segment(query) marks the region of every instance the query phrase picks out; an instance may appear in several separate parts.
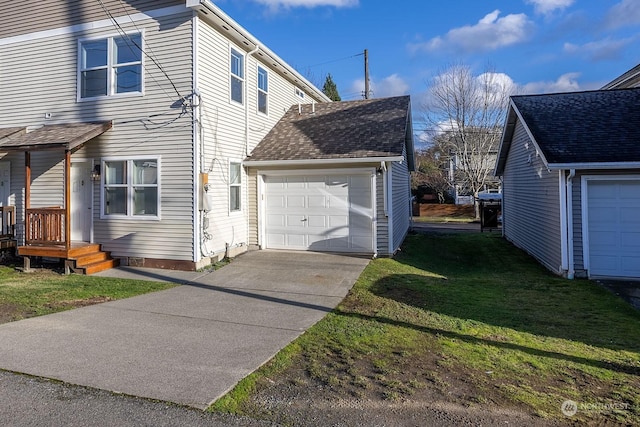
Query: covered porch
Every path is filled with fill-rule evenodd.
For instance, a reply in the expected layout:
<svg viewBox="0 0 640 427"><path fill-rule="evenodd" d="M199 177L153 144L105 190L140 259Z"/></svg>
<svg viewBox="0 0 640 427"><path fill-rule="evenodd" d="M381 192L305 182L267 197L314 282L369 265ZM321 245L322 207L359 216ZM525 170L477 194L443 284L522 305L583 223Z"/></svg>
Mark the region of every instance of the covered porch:
<svg viewBox="0 0 640 427"><path fill-rule="evenodd" d="M0 139L0 152L20 151L24 153L24 236L24 245L17 246L17 254L24 258L24 271L30 271L32 257L46 257L64 260L65 273L75 272L89 274L117 266L117 260L112 259L109 254L101 250L101 245L86 241L72 241L71 230L72 223L71 208L71 156L88 142L112 128L112 122L100 122L98 123L79 123L47 125L27 133L25 128ZM54 156L64 151L64 202L62 206L32 207L32 175L31 152L47 150Z"/></svg>

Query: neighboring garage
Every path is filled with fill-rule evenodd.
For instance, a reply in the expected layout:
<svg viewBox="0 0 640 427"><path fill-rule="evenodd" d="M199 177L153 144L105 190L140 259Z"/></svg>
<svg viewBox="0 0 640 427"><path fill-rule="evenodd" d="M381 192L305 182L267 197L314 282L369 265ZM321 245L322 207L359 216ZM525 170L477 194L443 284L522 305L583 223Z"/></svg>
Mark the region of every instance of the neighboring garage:
<svg viewBox="0 0 640 427"><path fill-rule="evenodd" d="M293 106L253 151L243 164L248 168L250 183L256 202L251 207L250 217L251 243L261 248L366 254L377 256L389 256L395 253L409 230L411 215L410 173L414 166L413 140L409 96L390 98Z"/></svg>
<svg viewBox="0 0 640 427"><path fill-rule="evenodd" d="M265 248L343 252L374 253L374 197L372 193L372 173L326 174L321 171L319 174L307 175L264 175L265 219Z"/></svg>
<svg viewBox="0 0 640 427"><path fill-rule="evenodd" d="M506 238L535 257L545 266L556 273L569 277L640 279L640 127L638 121L640 110L640 88L634 88L512 97L496 166L496 174L503 178L503 233Z"/></svg>
<svg viewBox="0 0 640 427"><path fill-rule="evenodd" d="M640 178L631 178L622 180L618 177L609 178L597 177L584 177L586 188L586 220L584 224L585 245L588 254L585 254L586 265L591 277L640 277Z"/></svg>

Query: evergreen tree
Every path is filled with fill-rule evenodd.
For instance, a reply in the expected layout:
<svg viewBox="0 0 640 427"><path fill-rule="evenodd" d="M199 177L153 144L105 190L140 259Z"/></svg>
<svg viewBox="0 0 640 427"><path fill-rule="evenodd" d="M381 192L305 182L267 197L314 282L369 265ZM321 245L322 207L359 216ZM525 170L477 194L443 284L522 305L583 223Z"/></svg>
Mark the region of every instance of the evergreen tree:
<svg viewBox="0 0 640 427"><path fill-rule="evenodd" d="M335 83L332 79L331 74L328 74L322 89L323 93L333 101L342 101L338 91L337 87Z"/></svg>

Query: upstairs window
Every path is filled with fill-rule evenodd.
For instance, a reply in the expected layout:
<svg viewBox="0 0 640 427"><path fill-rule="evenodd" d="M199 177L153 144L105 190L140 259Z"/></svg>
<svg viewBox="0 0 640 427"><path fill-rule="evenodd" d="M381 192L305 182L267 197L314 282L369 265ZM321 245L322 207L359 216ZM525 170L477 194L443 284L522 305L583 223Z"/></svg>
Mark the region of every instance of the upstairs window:
<svg viewBox="0 0 640 427"><path fill-rule="evenodd" d="M267 70L261 67L258 67L258 79L257 83L258 91L258 111L264 114L268 114L268 74Z"/></svg>
<svg viewBox="0 0 640 427"><path fill-rule="evenodd" d="M304 99L305 97L305 93L300 89L296 87L295 89L295 93L299 98Z"/></svg>
<svg viewBox="0 0 640 427"><path fill-rule="evenodd" d="M84 99L131 93L142 94L142 34L133 34L120 37L111 37L103 39L81 41L79 47L79 74L78 78L79 98Z"/></svg>
<svg viewBox="0 0 640 427"><path fill-rule="evenodd" d="M231 99L238 103L243 104L244 82L244 56L236 50L232 48L230 54L230 79Z"/></svg>

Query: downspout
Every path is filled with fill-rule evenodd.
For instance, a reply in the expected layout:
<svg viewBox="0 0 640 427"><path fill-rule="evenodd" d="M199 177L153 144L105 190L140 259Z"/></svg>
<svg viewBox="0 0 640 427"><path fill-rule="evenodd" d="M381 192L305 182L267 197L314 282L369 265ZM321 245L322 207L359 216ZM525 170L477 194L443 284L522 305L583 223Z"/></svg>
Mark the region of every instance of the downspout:
<svg viewBox="0 0 640 427"><path fill-rule="evenodd" d="M250 142L249 131L249 112L248 99L249 101L248 92L248 68L249 58L260 50L260 45L256 44L255 48L247 53L244 63L245 88L244 95L245 100L244 104L245 114L245 157L250 157L249 146ZM246 227L245 241L248 249L250 241L250 215L248 209L248 203L244 203L246 207L245 213L246 223L245 227ZM248 202L248 186L249 174L247 173L246 191L243 191L244 199Z"/></svg>
<svg viewBox="0 0 640 427"><path fill-rule="evenodd" d="M248 98L248 66L249 58L260 50L260 46L256 45L254 49L247 53L244 63L245 88L244 95L245 100L244 104L245 114L245 157L249 157L249 121Z"/></svg>
<svg viewBox="0 0 640 427"><path fill-rule="evenodd" d="M572 189L573 179L576 173L576 169L571 169L566 182L566 194L567 222L568 266L567 279L574 279L575 275L574 248L574 244L573 237L574 239L573 226L573 212Z"/></svg>

